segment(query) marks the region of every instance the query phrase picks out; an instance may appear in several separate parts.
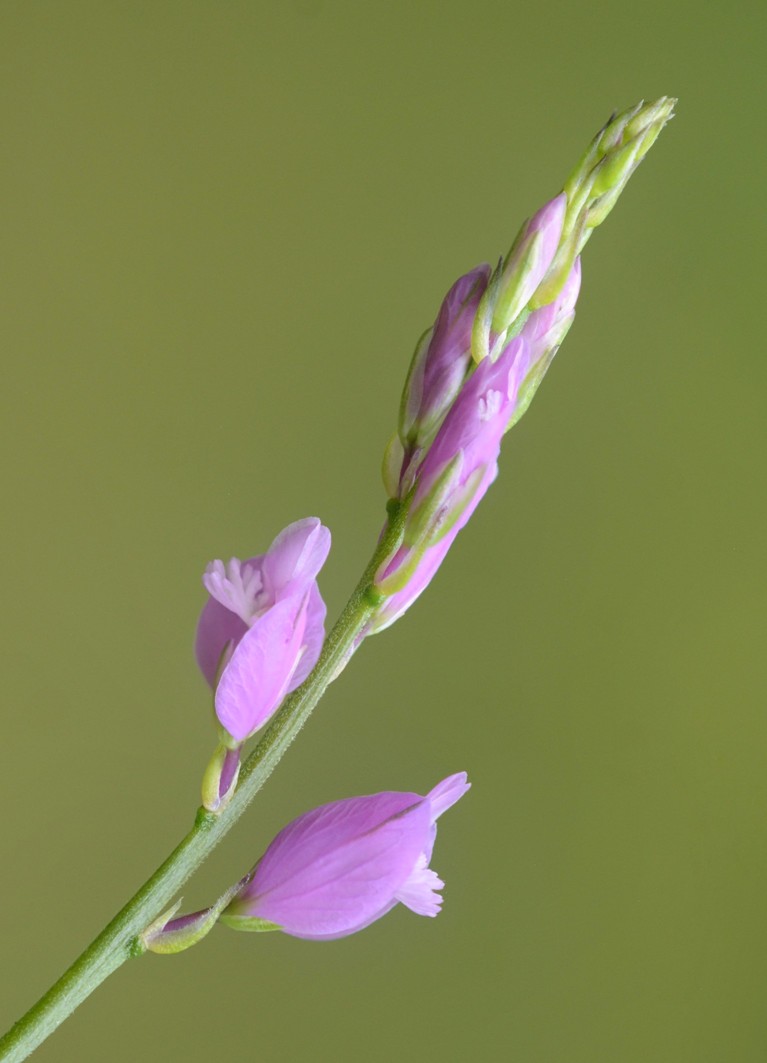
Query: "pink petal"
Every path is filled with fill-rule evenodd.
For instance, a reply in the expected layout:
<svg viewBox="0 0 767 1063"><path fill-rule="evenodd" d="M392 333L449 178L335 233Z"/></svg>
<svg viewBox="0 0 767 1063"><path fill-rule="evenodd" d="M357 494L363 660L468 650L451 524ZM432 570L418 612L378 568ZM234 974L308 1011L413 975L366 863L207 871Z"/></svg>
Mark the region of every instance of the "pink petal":
<svg viewBox="0 0 767 1063"><path fill-rule="evenodd" d="M444 883L433 870L427 867L427 860L424 854L417 863L415 868L404 884L397 890L396 899L418 915L433 917L439 914L443 900L439 892L444 887Z"/></svg>
<svg viewBox="0 0 767 1063"><path fill-rule="evenodd" d="M573 312L577 301L581 283L581 262L579 256L575 261L560 293L551 303L547 304L531 313L524 326L522 334L533 349L533 360L540 356L539 344L556 323Z"/></svg>
<svg viewBox="0 0 767 1063"><path fill-rule="evenodd" d="M536 282L536 286L548 270L554 258L560 241L567 204L567 197L565 193L561 193L556 197L547 203L536 212L527 224L526 233L539 232L543 233L543 243L541 253L541 264L538 270L539 275Z"/></svg>
<svg viewBox="0 0 767 1063"><path fill-rule="evenodd" d="M266 588L274 601L296 588L306 589L316 577L328 555L331 539L329 530L316 518L312 517L295 522L280 532L267 551L263 563L263 574Z"/></svg>
<svg viewBox="0 0 767 1063"><path fill-rule="evenodd" d="M317 583L313 582L308 595L306 624L304 634L304 650L286 692L291 693L307 678L319 658L325 638L325 628L326 606L320 594Z"/></svg>
<svg viewBox="0 0 767 1063"><path fill-rule="evenodd" d="M214 689L221 656L228 642L236 646L248 630L248 626L236 615L215 599L209 597L203 608L198 622L195 645L195 652L198 665L209 685Z"/></svg>
<svg viewBox="0 0 767 1063"><path fill-rule="evenodd" d="M302 816L278 835L259 864L253 880L232 908L279 924L286 932L302 937L327 938L349 935L387 911L394 903L394 895L410 876L430 834L430 805L415 794L387 793L333 803Z"/></svg>
<svg viewBox="0 0 767 1063"><path fill-rule="evenodd" d="M467 782L467 772L460 772L446 778L436 785L427 796L431 806L432 814L432 822L434 822L463 796L467 793L472 785Z"/></svg>
<svg viewBox="0 0 767 1063"><path fill-rule="evenodd" d="M303 640L306 621L306 601L299 603L293 598L276 604L257 620L242 638L220 679L215 696L216 714L223 727L238 741L243 741L263 725L276 710L284 697L296 667Z"/></svg>

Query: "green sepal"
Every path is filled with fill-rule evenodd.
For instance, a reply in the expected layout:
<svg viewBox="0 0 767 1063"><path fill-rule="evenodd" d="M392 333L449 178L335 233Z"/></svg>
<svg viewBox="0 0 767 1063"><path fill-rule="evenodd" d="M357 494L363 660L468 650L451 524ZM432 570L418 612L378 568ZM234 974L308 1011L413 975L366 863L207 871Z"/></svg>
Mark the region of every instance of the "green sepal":
<svg viewBox="0 0 767 1063"><path fill-rule="evenodd" d="M232 915L223 914L219 917L219 921L223 924L234 930L249 932L269 932L282 930L282 927L277 924L259 918L232 914Z"/></svg>
<svg viewBox="0 0 767 1063"><path fill-rule="evenodd" d="M487 465L481 465L467 479L466 483L452 495L449 513L438 525L430 541L430 546L435 545L449 533L463 514L473 498L487 470Z"/></svg>
<svg viewBox="0 0 767 1063"><path fill-rule="evenodd" d="M547 305L554 301L560 293L570 274L576 258L587 238L585 226L585 214L580 219L577 227L560 247L548 272L537 289L529 304L531 309L535 310Z"/></svg>
<svg viewBox="0 0 767 1063"><path fill-rule="evenodd" d="M421 405L423 384L423 368L428 352L433 332L432 326L420 336L410 363L401 399L399 415L399 434L404 444L408 442L413 434L417 415ZM411 395L411 391L418 382L418 395Z"/></svg>
<svg viewBox="0 0 767 1063"><path fill-rule="evenodd" d="M507 432L516 425L527 410L570 327L576 314L572 313L562 324L550 347L528 372L520 386L513 414L505 430Z"/></svg>
<svg viewBox="0 0 767 1063"><path fill-rule="evenodd" d="M504 263L500 260L490 279L487 287L480 300L472 327L471 348L472 360L477 364L490 355L490 335L495 304L501 280Z"/></svg>
<svg viewBox="0 0 767 1063"><path fill-rule="evenodd" d="M565 184L564 191L567 197L567 208L559 254L543 290L536 292L534 306L542 306L556 296L555 285L551 278L555 277L563 283L567 273L561 267L563 263L563 251L566 247L571 262L584 246L592 229L601 224L609 214L639 162L650 148L662 129L672 116L675 98L662 97L647 104L642 101L618 115L614 114L593 140Z"/></svg>
<svg viewBox="0 0 767 1063"><path fill-rule="evenodd" d="M603 158L594 170L594 178L591 188L591 193L595 198L619 185L622 189L636 164L636 159L641 147L642 137L637 136Z"/></svg>
<svg viewBox="0 0 767 1063"><path fill-rule="evenodd" d="M445 464L426 495L415 508L408 513L403 541L406 546L414 546L422 544L431 545L433 532L440 523L442 512L455 488L463 466L464 452L460 449L457 454Z"/></svg>
<svg viewBox="0 0 767 1063"><path fill-rule="evenodd" d="M155 920L138 938L147 950L157 954L171 955L183 951L196 944L212 930L222 912L232 901L242 887L242 882L238 882L224 893L213 906L196 913L196 918L182 928L171 930L164 929L176 914L182 902L181 900Z"/></svg>
<svg viewBox="0 0 767 1063"><path fill-rule="evenodd" d="M407 557L394 572L372 585L381 596L379 605L386 599L398 593L406 587L409 581L414 574L426 551L432 543L423 541L411 549Z"/></svg>
<svg viewBox="0 0 767 1063"><path fill-rule="evenodd" d="M502 332L510 326L529 300L529 291L525 292L525 283L540 255L543 242L543 235L539 230L523 239L510 261L505 264L492 317L492 329L497 333Z"/></svg>
<svg viewBox="0 0 767 1063"><path fill-rule="evenodd" d="M147 941L147 949L155 954L166 955L172 955L184 951L196 944L209 933L215 924L218 917L214 910L210 909L205 916L183 928L160 933L155 937Z"/></svg>
<svg viewBox="0 0 767 1063"><path fill-rule="evenodd" d="M224 795L219 793L222 772L228 756L238 750L240 743L230 744L234 741L228 733L224 732L230 742L223 740L219 743L205 770L202 781L201 792L203 806L211 813L220 814L229 803L235 791L239 777L240 765L239 760L230 784Z"/></svg>
<svg viewBox="0 0 767 1063"><path fill-rule="evenodd" d="M399 492L399 479L405 452L399 433L394 433L385 449L382 464L382 479L389 499L396 499Z"/></svg>

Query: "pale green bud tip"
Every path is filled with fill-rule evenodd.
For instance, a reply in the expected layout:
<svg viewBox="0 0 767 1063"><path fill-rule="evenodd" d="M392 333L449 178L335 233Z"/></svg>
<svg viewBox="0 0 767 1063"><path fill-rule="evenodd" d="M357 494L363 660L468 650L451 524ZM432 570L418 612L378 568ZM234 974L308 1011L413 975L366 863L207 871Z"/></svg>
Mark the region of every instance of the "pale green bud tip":
<svg viewBox="0 0 767 1063"><path fill-rule="evenodd" d="M451 460L447 461L442 469L434 478L433 482L419 503L412 508L408 515L403 542L406 546L431 545L432 541L445 517L445 510L448 500L458 485L462 470L464 458L463 450L459 450Z"/></svg>
<svg viewBox="0 0 767 1063"><path fill-rule="evenodd" d="M577 203L579 209L582 204L579 193L586 191L589 198L602 194L617 185L624 184L638 162L649 149L661 130L673 115L676 99L665 96L646 104L642 102L611 118L595 138L579 164L570 176L565 185L569 208Z"/></svg>
<svg viewBox="0 0 767 1063"><path fill-rule="evenodd" d="M547 203L524 225L504 262L493 309L492 326L493 332L500 333L509 328L521 313L551 266L561 239L567 204L566 195L562 193Z"/></svg>
<svg viewBox="0 0 767 1063"><path fill-rule="evenodd" d="M575 258L580 252L594 229L603 222L617 201L632 174L672 115L676 99L665 96L649 103L642 102L617 115L613 115L592 141L578 165L565 183L564 192L567 198L567 207L560 246L549 271L534 294L530 304L533 309L543 306L556 298L568 276Z"/></svg>
<svg viewBox="0 0 767 1063"><path fill-rule="evenodd" d="M220 918L220 922L232 929L240 931L251 932L267 932L278 931L282 929L278 924L254 917L243 915L238 915L232 912L232 914L224 913Z"/></svg>
<svg viewBox="0 0 767 1063"><path fill-rule="evenodd" d="M384 486L390 499L397 499L399 492L399 483L401 470L405 452L399 434L395 433L390 440L385 449L382 465L382 475Z"/></svg>

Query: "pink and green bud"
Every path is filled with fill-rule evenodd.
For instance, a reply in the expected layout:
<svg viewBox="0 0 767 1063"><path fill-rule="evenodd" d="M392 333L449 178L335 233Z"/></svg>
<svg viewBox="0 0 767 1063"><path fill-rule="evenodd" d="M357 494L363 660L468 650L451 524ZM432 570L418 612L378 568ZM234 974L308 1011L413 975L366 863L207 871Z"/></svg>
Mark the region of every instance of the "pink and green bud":
<svg viewBox="0 0 767 1063"><path fill-rule="evenodd" d="M461 389L471 364L471 338L474 319L490 275L490 266L478 267L456 281L444 299L433 328L421 337L411 363L401 402L397 442L393 440L388 449L384 464L384 480L391 497L397 497L400 491L399 476L404 466L408 468L434 437L445 415Z"/></svg>
<svg viewBox="0 0 767 1063"><path fill-rule="evenodd" d="M443 883L429 866L435 841L437 819L470 789L464 772L444 779L425 798L415 793L389 792L332 802L297 818L277 835L220 918L228 927L246 931L280 930L292 936L312 940L331 940L347 936L369 926L400 902L419 915L434 917L441 911Z"/></svg>
<svg viewBox="0 0 767 1063"><path fill-rule="evenodd" d="M380 567L372 586L380 601L367 633L378 632L398 618L428 585L455 538L496 476L501 438L525 413L574 318L581 277L579 252L595 227L606 217L638 164L672 114L674 100L664 97L651 104L640 104L609 121L597 135L560 194L543 206L521 229L507 257L488 278L486 269L461 279L450 292L443 307L446 321L460 322L460 344L444 346L445 364L434 358L441 371L428 379L450 380L450 386L437 389L439 414L431 421L424 417L427 371L434 336L427 335L417 350L403 400L399 434L388 446L384 460L384 484L405 513L401 545ZM471 298L457 296L477 273L482 284L470 287ZM470 329L471 363L462 352ZM420 437L414 427L421 416L427 429ZM445 371L455 360L452 375Z"/></svg>
<svg viewBox="0 0 767 1063"><path fill-rule="evenodd" d="M459 531L465 525L496 476L502 437L525 413L574 317L581 278L580 262L578 258L563 289L553 303L529 315L519 335L511 340L495 362L488 358L482 361L467 381L420 466L405 522L402 546L382 566L373 585L384 598L369 626L369 634L385 629L405 612L430 582Z"/></svg>
<svg viewBox="0 0 767 1063"><path fill-rule="evenodd" d="M147 950L157 954L175 954L191 947L203 939L215 926L222 912L235 896L242 884L238 883L223 894L213 906L193 913L177 917L176 913L182 904L181 900L155 920L139 937L140 951Z"/></svg>
<svg viewBox="0 0 767 1063"><path fill-rule="evenodd" d="M560 243L567 201L563 192L541 208L522 228L504 263L494 303L491 324L492 330L496 335L506 333L530 301L552 264Z"/></svg>
<svg viewBox="0 0 767 1063"><path fill-rule="evenodd" d="M226 807L234 794L239 776L240 766L240 744L236 743L233 748L222 741L217 747L204 773L202 784L202 804L208 811L219 813Z"/></svg>
<svg viewBox="0 0 767 1063"><path fill-rule="evenodd" d="M521 333L527 342L527 349L530 353L530 364L520 384L514 411L505 431L507 431L515 425L527 410L555 355L573 322L575 315L575 305L579 294L581 279L581 267L580 258L576 258L563 288L553 302L533 312L527 317Z"/></svg>
<svg viewBox="0 0 767 1063"><path fill-rule="evenodd" d="M496 362L485 358L468 379L445 419L418 472L404 527L403 544L392 557L383 563L374 581L374 587L384 598L370 624L369 633L383 630L401 615L426 587L458 532L465 524L495 478L502 437L513 414L518 390L531 362L525 339L520 335L511 341Z"/></svg>
<svg viewBox="0 0 767 1063"><path fill-rule="evenodd" d="M324 638L325 606L315 579L330 549L330 532L314 517L294 523L279 534L266 553L242 562L235 558L227 564L217 560L208 566L203 581L209 595L197 627L196 653L199 666L214 691L215 712L223 732L222 746L232 749L247 739L271 717L285 696L303 682L318 659ZM220 753L219 797L232 763ZM216 791L216 781L209 777L208 795Z"/></svg>
<svg viewBox="0 0 767 1063"><path fill-rule="evenodd" d="M676 100L667 96L647 104L642 102L612 118L595 137L576 168L565 183L564 192L567 199L567 206L559 249L550 269L531 302L533 308L544 306L555 298L570 272L574 261L595 228L603 222L612 209L634 171L665 125L671 119Z"/></svg>

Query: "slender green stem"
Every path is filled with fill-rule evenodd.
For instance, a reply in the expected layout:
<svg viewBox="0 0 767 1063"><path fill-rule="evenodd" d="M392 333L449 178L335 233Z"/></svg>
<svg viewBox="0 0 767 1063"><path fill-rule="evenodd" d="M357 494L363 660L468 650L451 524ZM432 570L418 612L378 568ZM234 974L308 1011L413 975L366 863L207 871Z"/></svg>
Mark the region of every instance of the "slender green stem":
<svg viewBox="0 0 767 1063"><path fill-rule="evenodd" d="M350 658L376 604L371 582L383 558L392 553L401 539L404 514L393 509L376 552L324 645L320 659L305 683L288 697L242 768L237 788L229 805L218 815L199 809L193 828L141 888L48 992L0 1039L0 1063L20 1063L67 1018L113 971L129 958L144 951L139 934L168 907L180 888L240 817L302 727L326 689Z"/></svg>

